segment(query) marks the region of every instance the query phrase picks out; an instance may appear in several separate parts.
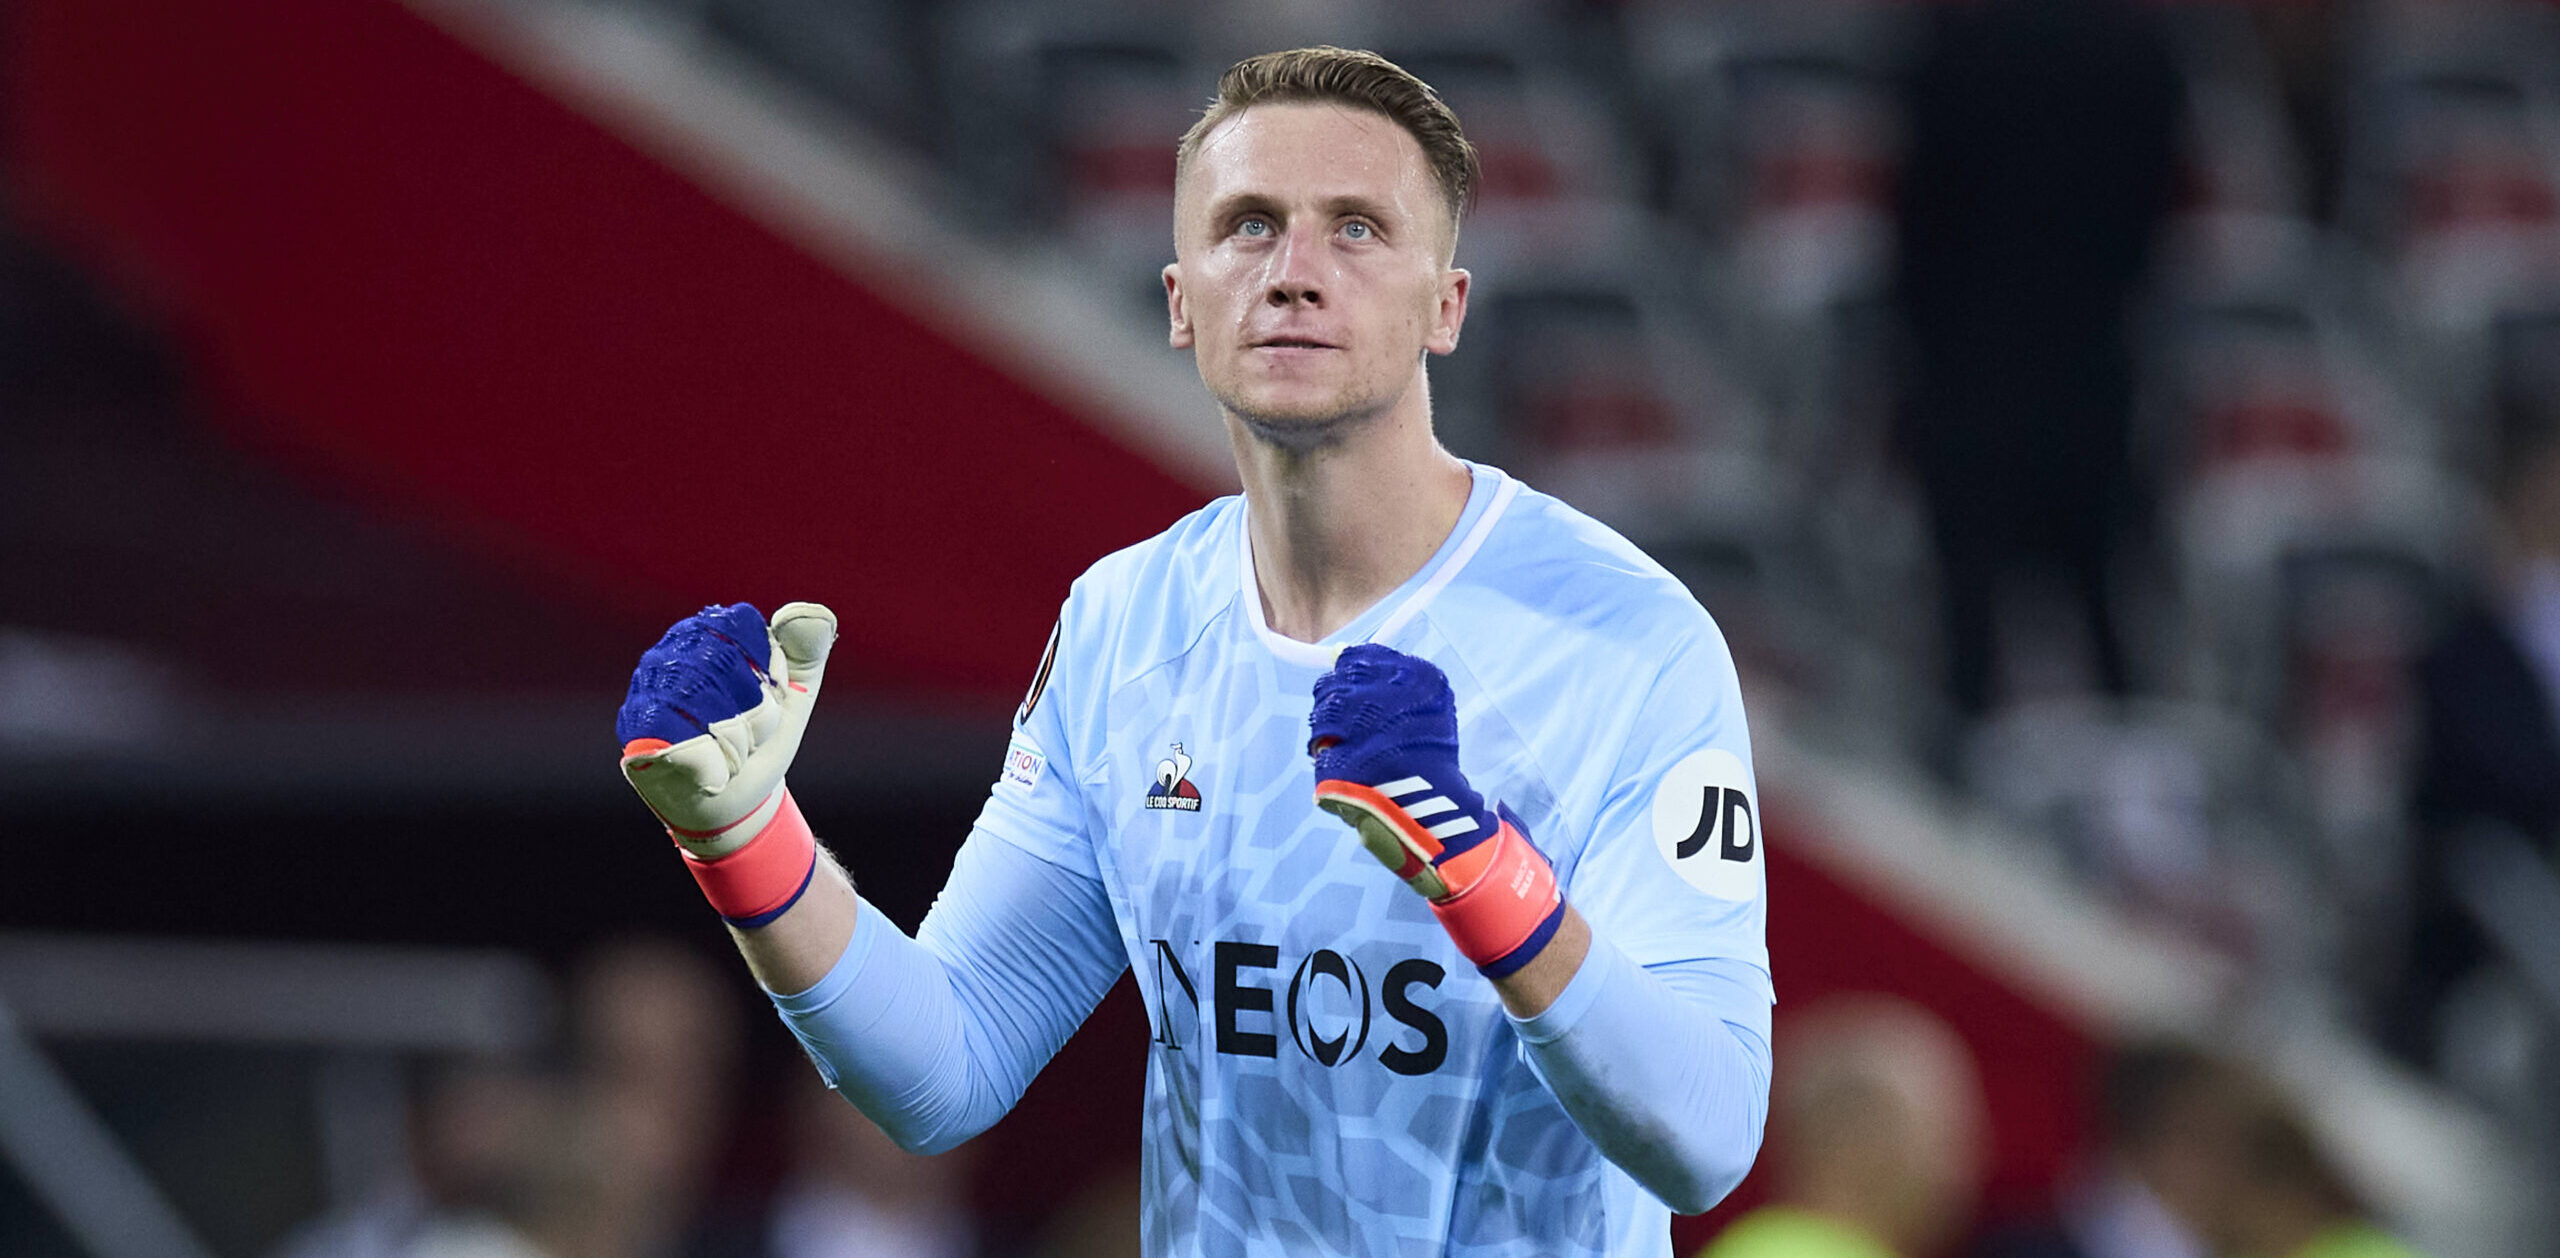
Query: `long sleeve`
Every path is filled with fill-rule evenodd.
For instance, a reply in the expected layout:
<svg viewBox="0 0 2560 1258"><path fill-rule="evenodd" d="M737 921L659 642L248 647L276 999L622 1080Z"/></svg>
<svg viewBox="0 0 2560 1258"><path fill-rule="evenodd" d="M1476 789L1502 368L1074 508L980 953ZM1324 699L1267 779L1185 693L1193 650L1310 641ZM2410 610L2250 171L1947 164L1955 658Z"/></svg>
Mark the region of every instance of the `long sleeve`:
<svg viewBox="0 0 2560 1258"><path fill-rule="evenodd" d="M1501 712L1520 728L1558 711L1580 718L1570 737L1551 739L1536 773L1488 777L1528 819L1531 837L1554 857L1566 896L1592 929L1590 950L1564 990L1536 1017L1512 1020L1526 1061L1597 1150L1663 1203L1684 1214L1708 1209L1745 1176L1760 1146L1771 1076L1770 1029L1774 993L1765 938L1768 907L1761 814L1739 681L1727 646L1709 618L1682 594L1673 613L1620 626L1628 659L1654 669L1641 689L1598 680L1580 657L1496 698ZM1546 810L1538 808L1547 783L1561 783Z"/></svg>
<svg viewBox="0 0 2560 1258"><path fill-rule="evenodd" d="M824 1079L905 1149L927 1153L945 1151L980 1133L1011 1109L1033 1078L1092 1010L1127 964L1101 882L1043 859L981 829L963 845L946 886L912 940L866 901L847 949L826 977L807 991L771 997L785 1022L807 1051Z"/></svg>
<svg viewBox="0 0 2560 1258"><path fill-rule="evenodd" d="M1748 1172L1760 1145L1768 1108L1771 1010L1764 973L1749 963L1720 957L1641 967L1596 935L1582 966L1553 1004L1533 1018L1512 1020L1530 1064L1582 1131L1611 1160L1678 1213L1703 1213L1730 1192Z"/></svg>

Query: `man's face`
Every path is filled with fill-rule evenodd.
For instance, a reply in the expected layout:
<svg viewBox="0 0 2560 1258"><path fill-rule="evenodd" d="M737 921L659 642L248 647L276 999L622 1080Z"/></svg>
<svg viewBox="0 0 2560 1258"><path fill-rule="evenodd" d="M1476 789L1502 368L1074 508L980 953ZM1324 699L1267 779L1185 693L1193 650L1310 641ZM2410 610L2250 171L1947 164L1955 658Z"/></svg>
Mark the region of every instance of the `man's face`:
<svg viewBox="0 0 2560 1258"><path fill-rule="evenodd" d="M1177 261L1164 270L1174 347L1194 349L1199 372L1214 399L1266 438L1298 447L1314 446L1391 407L1422 384L1421 355L1453 351L1465 310L1468 275L1447 265L1454 226L1418 141L1394 122L1373 112L1323 103L1257 105L1227 120L1206 136L1180 183L1176 209Z"/></svg>

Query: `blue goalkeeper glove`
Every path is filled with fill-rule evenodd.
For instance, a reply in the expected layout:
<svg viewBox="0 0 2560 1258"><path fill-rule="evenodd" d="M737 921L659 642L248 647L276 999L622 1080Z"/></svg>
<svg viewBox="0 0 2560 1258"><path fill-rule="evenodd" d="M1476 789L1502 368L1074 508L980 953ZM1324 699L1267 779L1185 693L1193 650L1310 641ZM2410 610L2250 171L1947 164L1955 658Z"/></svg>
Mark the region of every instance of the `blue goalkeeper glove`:
<svg viewBox="0 0 2560 1258"><path fill-rule="evenodd" d="M749 603L709 608L674 625L640 660L616 724L623 774L668 830L712 905L736 926L757 926L773 920L798 899L815 871L814 838L783 782L809 719L837 627L833 612L815 603L791 603L778 610L770 627Z"/></svg>
<svg viewBox="0 0 2560 1258"><path fill-rule="evenodd" d="M1371 643L1344 648L1331 670L1315 682L1309 750L1315 762L1316 804L1352 826L1369 852L1425 897L1462 952L1490 977L1504 977L1525 965L1549 943L1563 920L1564 904L1550 866L1509 809L1485 802L1460 771L1454 695L1444 674L1428 661Z"/></svg>

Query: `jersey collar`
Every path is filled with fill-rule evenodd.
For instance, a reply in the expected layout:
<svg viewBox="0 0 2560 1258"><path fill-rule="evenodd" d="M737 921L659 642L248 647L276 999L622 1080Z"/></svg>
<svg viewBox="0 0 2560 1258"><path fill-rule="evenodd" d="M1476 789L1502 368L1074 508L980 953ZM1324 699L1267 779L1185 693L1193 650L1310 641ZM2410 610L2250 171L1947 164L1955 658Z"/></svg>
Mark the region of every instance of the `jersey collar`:
<svg viewBox="0 0 2560 1258"><path fill-rule="evenodd" d="M1240 582L1239 596L1254 634L1282 661L1324 670L1343 645L1390 639L1423 610L1453 580L1476 553L1522 486L1497 467L1466 461L1473 483L1461 516L1430 560L1396 589L1321 642L1308 644L1279 634L1268 626L1254 568L1246 509L1236 511Z"/></svg>

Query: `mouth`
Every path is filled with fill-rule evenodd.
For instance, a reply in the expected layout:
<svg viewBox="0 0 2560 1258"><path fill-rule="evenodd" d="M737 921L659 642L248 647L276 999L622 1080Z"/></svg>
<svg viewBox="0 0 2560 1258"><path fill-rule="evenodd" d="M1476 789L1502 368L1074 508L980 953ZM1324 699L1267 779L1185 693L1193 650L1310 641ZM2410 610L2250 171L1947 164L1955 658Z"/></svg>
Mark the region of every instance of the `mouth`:
<svg viewBox="0 0 2560 1258"><path fill-rule="evenodd" d="M1252 347L1258 349L1289 350L1324 350L1339 349L1338 345L1311 337L1291 335L1271 337L1254 342Z"/></svg>

